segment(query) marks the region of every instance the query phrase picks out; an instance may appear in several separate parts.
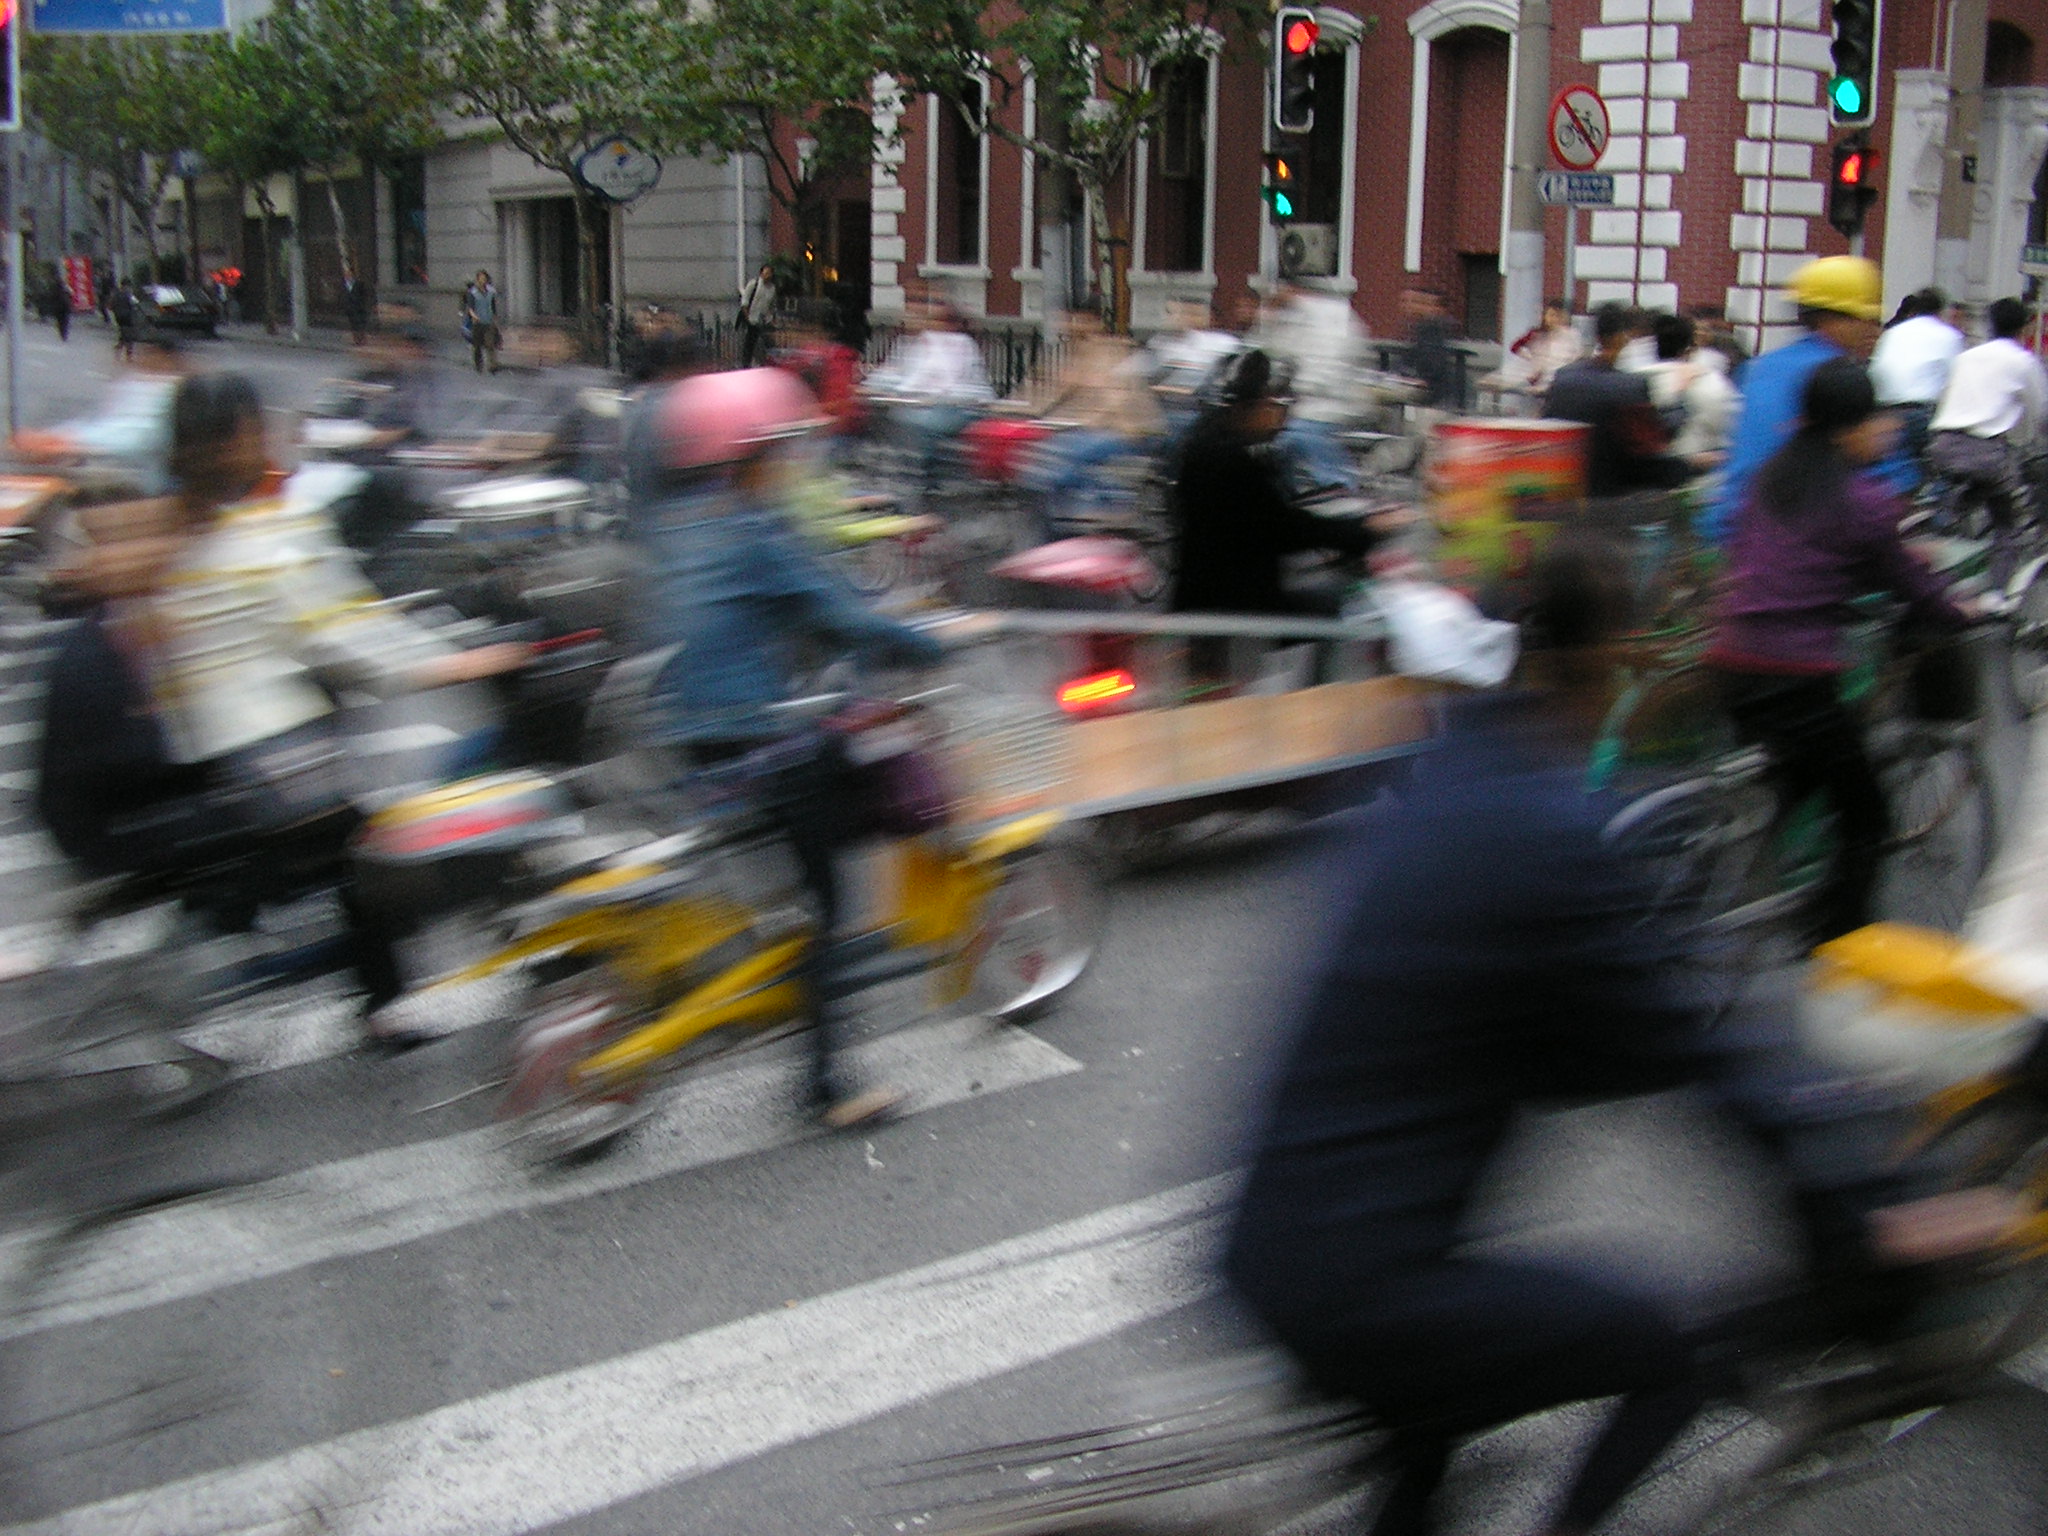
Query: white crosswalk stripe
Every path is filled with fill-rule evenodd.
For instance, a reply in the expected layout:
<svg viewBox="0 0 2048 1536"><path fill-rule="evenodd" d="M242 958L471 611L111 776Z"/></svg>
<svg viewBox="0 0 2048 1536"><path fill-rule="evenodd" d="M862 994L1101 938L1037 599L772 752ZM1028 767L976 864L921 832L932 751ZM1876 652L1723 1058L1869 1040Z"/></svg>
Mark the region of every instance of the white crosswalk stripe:
<svg viewBox="0 0 2048 1536"><path fill-rule="evenodd" d="M0 747L18 746L40 742L42 734L42 723L38 720L0 725Z"/></svg>
<svg viewBox="0 0 2048 1536"><path fill-rule="evenodd" d="M303 1528L309 1507L346 1508L345 1530L361 1536L517 1536L882 1414L934 1395L1033 1364L1194 1302L1213 1289L1214 1215L1233 1186L1216 1177L645 1349L298 1449L270 1460L189 1478L9 1529L13 1536L187 1536L191 1533L281 1533Z"/></svg>
<svg viewBox="0 0 2048 1536"><path fill-rule="evenodd" d="M488 1126L435 1140L381 1150L276 1178L228 1195L169 1208L121 1225L36 1297L31 1307L0 1319L0 1339L110 1317L343 1257L379 1251L511 1213L576 1200L789 1144L812 1133L795 1112L799 1066L791 1059L755 1061L684 1081L611 1156L539 1180L500 1126ZM928 1109L1081 1070L1078 1062L1028 1032L951 1019L899 1030L859 1048L863 1069L909 1090L915 1108ZM0 1295L19 1295L48 1233L28 1228L0 1238Z"/></svg>
<svg viewBox="0 0 2048 1536"><path fill-rule="evenodd" d="M0 875L20 874L28 871L60 867L66 864L65 856L46 832L36 831L0 836Z"/></svg>

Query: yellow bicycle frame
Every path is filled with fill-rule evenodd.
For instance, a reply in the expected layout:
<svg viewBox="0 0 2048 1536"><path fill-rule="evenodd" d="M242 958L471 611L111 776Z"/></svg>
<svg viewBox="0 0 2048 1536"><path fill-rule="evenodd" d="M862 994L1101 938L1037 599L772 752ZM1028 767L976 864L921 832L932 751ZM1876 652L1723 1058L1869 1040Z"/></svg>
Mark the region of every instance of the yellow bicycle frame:
<svg viewBox="0 0 2048 1536"><path fill-rule="evenodd" d="M545 955L600 955L641 997L652 999L722 946L751 933L761 914L727 898L691 893L636 900L635 887L665 871L659 865L626 865L581 877L558 888L549 900L577 907L441 982L445 986L497 974ZM1000 886L1004 861L1043 842L1061 822L1058 813L1046 812L1015 819L980 832L956 849L932 837L909 838L896 845L894 901L882 925L895 948L933 946L944 956L933 972L933 1001L941 1007L964 999L993 935L984 920L987 898ZM659 1009L653 1018L579 1064L572 1075L583 1083L610 1085L648 1073L712 1031L729 1026L769 1026L798 1016L803 1002L797 971L814 935L801 929L757 946Z"/></svg>

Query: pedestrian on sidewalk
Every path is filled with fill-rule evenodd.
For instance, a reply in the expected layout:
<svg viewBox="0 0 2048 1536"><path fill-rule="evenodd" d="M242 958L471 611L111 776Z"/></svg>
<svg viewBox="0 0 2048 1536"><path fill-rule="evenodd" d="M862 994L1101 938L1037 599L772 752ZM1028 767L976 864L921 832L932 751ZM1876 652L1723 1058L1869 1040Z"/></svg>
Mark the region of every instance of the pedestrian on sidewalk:
<svg viewBox="0 0 2048 1536"><path fill-rule="evenodd" d="M462 315L472 351L475 370L479 373L485 372L485 360L488 355L490 374L499 372L499 351L501 344L500 315L500 297L487 270L479 269L473 282L466 288L462 303Z"/></svg>
<svg viewBox="0 0 2048 1536"><path fill-rule="evenodd" d="M352 344L358 347L365 345L371 306L371 298L368 284L352 268L344 272L342 280L343 309L351 334Z"/></svg>
<svg viewBox="0 0 2048 1536"><path fill-rule="evenodd" d="M740 366L753 367L761 360L775 307L777 291L771 263L763 263L758 272L741 290L738 319L741 347Z"/></svg>
<svg viewBox="0 0 2048 1536"><path fill-rule="evenodd" d="M109 309L116 328L115 352L117 357L128 362L134 362L136 340L141 317L140 300L130 277L123 277L109 302Z"/></svg>

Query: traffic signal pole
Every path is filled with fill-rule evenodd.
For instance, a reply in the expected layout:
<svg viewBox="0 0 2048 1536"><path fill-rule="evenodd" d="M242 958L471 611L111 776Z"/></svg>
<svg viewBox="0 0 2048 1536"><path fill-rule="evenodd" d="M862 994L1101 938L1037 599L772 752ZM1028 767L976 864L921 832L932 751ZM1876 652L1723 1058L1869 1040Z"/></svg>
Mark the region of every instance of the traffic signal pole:
<svg viewBox="0 0 2048 1536"><path fill-rule="evenodd" d="M1502 339L1508 342L1538 325L1545 293L1544 207L1538 194L1537 178L1547 159L1547 116L1551 98L1549 72L1552 26L1550 0L1522 0L1516 34L1512 153L1508 226L1503 254ZM1568 208L1565 264L1567 304L1571 304L1575 210Z"/></svg>
<svg viewBox="0 0 2048 1536"><path fill-rule="evenodd" d="M1981 124L1985 42L1988 25L1988 0L1954 0L1950 15L1947 52L1949 97L1943 173L1937 216L1934 281L1955 298L1978 299L1986 298L1986 274L1967 271L1973 223L1975 185L1965 180L1966 162L1975 165Z"/></svg>
<svg viewBox="0 0 2048 1536"><path fill-rule="evenodd" d="M7 176L5 204L5 219L7 228L6 341L8 392L7 423L10 438L20 430L22 385L21 350L25 247L22 236L20 187L22 168L19 132L0 134L4 138Z"/></svg>

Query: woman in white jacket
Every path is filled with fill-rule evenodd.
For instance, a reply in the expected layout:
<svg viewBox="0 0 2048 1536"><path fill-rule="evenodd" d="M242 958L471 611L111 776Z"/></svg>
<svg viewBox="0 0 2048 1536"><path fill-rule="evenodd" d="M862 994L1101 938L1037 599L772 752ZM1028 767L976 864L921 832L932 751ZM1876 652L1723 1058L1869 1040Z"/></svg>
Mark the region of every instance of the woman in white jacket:
<svg viewBox="0 0 2048 1536"><path fill-rule="evenodd" d="M265 850L304 852L307 838L336 853L355 821L347 802L319 788L318 764L333 755L331 687L383 695L480 678L519 665L526 648L501 645L463 652L379 604L321 506L269 463L261 402L248 380L229 374L189 378L180 385L171 410L171 496L130 508L117 537L86 553L78 582L102 604L90 624L101 641L96 664L121 668L124 677L97 686L60 656L49 699L41 801L61 844L69 827L116 867L152 867L254 853L257 869L276 863ZM79 694L123 694L148 722L156 761L129 784L111 775L85 804L63 758L65 740L89 741L93 722L76 720ZM345 891L371 1035L387 1037L380 1015L402 990L387 931ZM136 820L191 831L164 837L99 838L93 818ZM149 784L178 786L161 804L153 804Z"/></svg>

